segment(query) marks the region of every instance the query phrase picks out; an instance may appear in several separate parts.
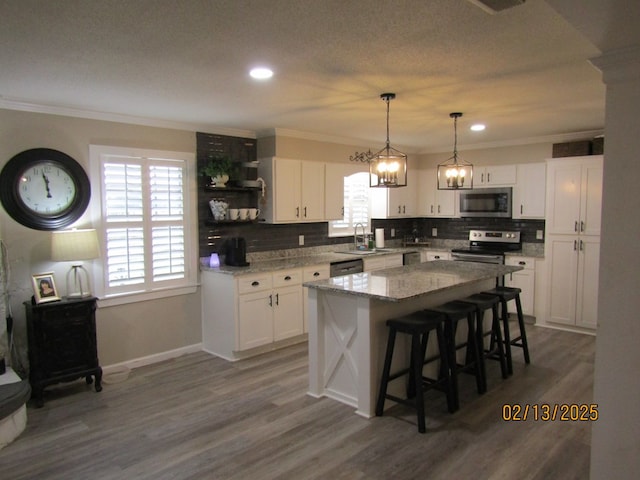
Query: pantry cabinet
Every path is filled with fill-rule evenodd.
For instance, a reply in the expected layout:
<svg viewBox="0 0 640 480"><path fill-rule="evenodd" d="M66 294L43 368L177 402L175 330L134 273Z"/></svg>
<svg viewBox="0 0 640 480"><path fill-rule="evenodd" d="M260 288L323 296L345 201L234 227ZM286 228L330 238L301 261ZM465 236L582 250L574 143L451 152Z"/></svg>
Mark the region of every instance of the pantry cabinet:
<svg viewBox="0 0 640 480"><path fill-rule="evenodd" d="M437 190L437 169L431 169L429 170L420 170L418 174L418 183L420 187L418 193L418 207L417 212L419 216L434 217L444 217L451 218L456 216L455 203L456 205L456 192L453 190Z"/></svg>
<svg viewBox="0 0 640 480"><path fill-rule="evenodd" d="M325 164L320 162L313 162L273 157L261 160L257 171L266 183L266 203L260 216L268 223L283 223L316 222L324 220L325 195Z"/></svg>
<svg viewBox="0 0 640 480"><path fill-rule="evenodd" d="M520 164L516 165L517 181L513 189L512 210L512 218L517 219L545 219L546 181L546 165L543 161L538 163Z"/></svg>

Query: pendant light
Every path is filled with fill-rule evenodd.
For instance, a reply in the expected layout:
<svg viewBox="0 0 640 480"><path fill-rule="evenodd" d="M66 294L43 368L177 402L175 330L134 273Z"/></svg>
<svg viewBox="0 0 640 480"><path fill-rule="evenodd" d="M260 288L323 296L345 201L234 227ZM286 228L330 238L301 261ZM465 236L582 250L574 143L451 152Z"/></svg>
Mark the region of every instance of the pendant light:
<svg viewBox="0 0 640 480"><path fill-rule="evenodd" d="M473 188L473 165L460 160L457 151L457 119L463 115L461 112L452 112L449 116L454 119L454 145L453 156L448 159L444 162L438 165L437 170L437 189L444 190L465 190Z"/></svg>
<svg viewBox="0 0 640 480"><path fill-rule="evenodd" d="M395 93L383 93L379 97L385 101L387 106L386 141L385 146L381 150L374 154L370 151L361 153L357 152L349 158L352 161L369 162L369 167L370 187L394 188L407 186L407 155L390 146L389 135L389 102L396 97Z"/></svg>

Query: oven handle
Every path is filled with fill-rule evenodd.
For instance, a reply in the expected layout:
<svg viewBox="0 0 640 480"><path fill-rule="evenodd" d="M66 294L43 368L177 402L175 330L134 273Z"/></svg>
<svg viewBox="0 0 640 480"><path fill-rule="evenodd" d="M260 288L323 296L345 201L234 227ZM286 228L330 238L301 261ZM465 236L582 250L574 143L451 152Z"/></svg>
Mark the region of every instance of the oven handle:
<svg viewBox="0 0 640 480"><path fill-rule="evenodd" d="M503 258L501 255L483 254L472 254L456 253L452 253L451 256L454 261L474 261L478 262L491 263L496 263L503 264Z"/></svg>

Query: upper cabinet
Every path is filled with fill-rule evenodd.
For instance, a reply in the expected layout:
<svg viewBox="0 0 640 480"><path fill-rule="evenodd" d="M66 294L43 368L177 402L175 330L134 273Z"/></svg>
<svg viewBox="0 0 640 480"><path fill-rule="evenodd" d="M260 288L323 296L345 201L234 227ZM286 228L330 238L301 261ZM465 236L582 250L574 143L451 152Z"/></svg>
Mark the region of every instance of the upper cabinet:
<svg viewBox="0 0 640 480"><path fill-rule="evenodd" d="M315 222L324 221L325 193L325 164L320 162L312 162L272 157L260 160L260 164L258 170L259 174L266 182L266 202L260 216L268 223L282 223Z"/></svg>
<svg viewBox="0 0 640 480"><path fill-rule="evenodd" d="M501 165L497 166L483 166L474 167L473 178L473 188L489 187L510 186L516 185L516 165Z"/></svg>
<svg viewBox="0 0 640 480"><path fill-rule="evenodd" d="M418 174L418 203L417 214L421 216L436 217L453 217L456 215L455 208L455 204L457 196L455 190L437 190L437 169L431 169L429 170L420 170Z"/></svg>
<svg viewBox="0 0 640 480"><path fill-rule="evenodd" d="M515 219L545 219L546 177L546 164L542 162L537 163L521 164L516 165L517 177L517 181L513 190L512 209L512 217Z"/></svg>
<svg viewBox="0 0 640 480"><path fill-rule="evenodd" d="M600 235L602 192L603 170L603 158L600 154L592 156L563 158L547 160L547 206L546 231L550 234L569 234Z"/></svg>
<svg viewBox="0 0 640 480"><path fill-rule="evenodd" d="M407 186L395 188L374 188L370 189L372 206L372 218L391 218L414 217L417 215L417 194L418 188L416 182L418 177L417 170L407 169Z"/></svg>

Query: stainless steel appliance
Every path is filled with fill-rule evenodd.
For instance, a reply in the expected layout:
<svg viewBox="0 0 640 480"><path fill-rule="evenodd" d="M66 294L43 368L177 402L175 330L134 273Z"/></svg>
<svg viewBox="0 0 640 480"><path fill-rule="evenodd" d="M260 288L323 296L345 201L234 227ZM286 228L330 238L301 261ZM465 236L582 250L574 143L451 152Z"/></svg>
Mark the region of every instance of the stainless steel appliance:
<svg viewBox="0 0 640 480"><path fill-rule="evenodd" d="M403 253L403 265L407 265L416 264L421 262L421 256L420 252L406 252L408 253Z"/></svg>
<svg viewBox="0 0 640 480"><path fill-rule="evenodd" d="M505 252L514 251L520 251L522 247L521 238L521 233L517 231L474 230L470 230L469 235L469 247L462 249L453 249L451 254L452 260L500 264L504 264L504 260Z"/></svg>
<svg viewBox="0 0 640 480"><path fill-rule="evenodd" d="M512 214L512 187L505 187L503 188L482 188L464 191L459 191L459 208L461 217L488 217L511 218Z"/></svg>
<svg viewBox="0 0 640 480"><path fill-rule="evenodd" d="M357 259L353 260L348 260L333 262L331 262L330 267L330 277L333 277L363 272L363 263L362 259Z"/></svg>

